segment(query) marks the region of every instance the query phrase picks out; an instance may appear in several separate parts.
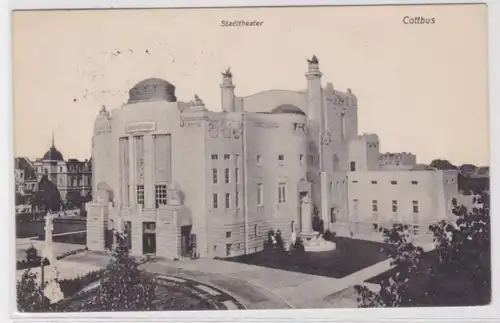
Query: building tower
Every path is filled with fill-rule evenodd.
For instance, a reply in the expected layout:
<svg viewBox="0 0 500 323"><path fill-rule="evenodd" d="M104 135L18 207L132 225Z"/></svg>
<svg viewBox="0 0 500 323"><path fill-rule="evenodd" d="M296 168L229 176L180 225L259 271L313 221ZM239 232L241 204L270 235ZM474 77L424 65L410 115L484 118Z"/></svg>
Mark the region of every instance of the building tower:
<svg viewBox="0 0 500 323"><path fill-rule="evenodd" d="M222 73L223 81L221 85L220 84L221 90L221 98L222 110L226 112L235 112L235 100L234 89L235 87L232 82L232 74L229 67L225 72Z"/></svg>

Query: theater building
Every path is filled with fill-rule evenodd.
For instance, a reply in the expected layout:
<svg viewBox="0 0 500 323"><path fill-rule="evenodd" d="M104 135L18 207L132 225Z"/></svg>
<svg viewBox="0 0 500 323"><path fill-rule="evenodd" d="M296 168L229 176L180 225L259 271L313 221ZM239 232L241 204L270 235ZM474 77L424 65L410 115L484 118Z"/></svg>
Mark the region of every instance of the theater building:
<svg viewBox="0 0 500 323"><path fill-rule="evenodd" d="M245 97L236 97L231 70L223 73L220 86L222 112L210 111L197 96L190 102L177 101L174 85L162 79L145 79L129 90L129 102L110 111L103 107L96 119L92 141L93 179L93 202L88 204L87 243L90 250L102 250L112 245L110 232L114 230L126 233L132 254L139 255L149 254L169 258L187 256L194 246L201 257L227 257L260 251L270 229L280 229L287 244L293 231L306 236L312 231L312 210L317 209L327 228L341 235L370 239L380 239L373 235L373 224L403 221L416 226L448 217L450 200L456 193L456 174L412 165L414 159L404 156L403 167L380 166L400 163L380 154L378 137L373 134L359 135L357 123L357 97L349 90L342 92L335 89L331 83L322 84L318 60L315 56L308 63L305 90L269 90ZM415 230L415 235L423 234L422 230Z"/></svg>

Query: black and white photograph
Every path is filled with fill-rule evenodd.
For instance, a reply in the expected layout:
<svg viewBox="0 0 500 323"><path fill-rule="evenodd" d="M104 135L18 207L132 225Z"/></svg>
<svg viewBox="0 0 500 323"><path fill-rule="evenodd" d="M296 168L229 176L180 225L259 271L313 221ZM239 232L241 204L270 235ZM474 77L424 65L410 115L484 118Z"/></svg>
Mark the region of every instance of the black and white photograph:
<svg viewBox="0 0 500 323"><path fill-rule="evenodd" d="M12 52L13 196L15 223L15 263L16 312L22 314L100 312L227 311L322 309L462 307L489 305L492 301L490 198L490 152L488 82L488 10L485 4L446 5L320 6L287 7L18 10L11 12Z"/></svg>

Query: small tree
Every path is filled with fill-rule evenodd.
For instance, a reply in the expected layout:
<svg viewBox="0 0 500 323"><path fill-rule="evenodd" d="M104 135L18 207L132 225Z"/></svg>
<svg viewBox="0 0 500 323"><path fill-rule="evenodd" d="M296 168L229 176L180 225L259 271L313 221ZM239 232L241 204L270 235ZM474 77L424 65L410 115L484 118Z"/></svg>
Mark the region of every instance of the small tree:
<svg viewBox="0 0 500 323"><path fill-rule="evenodd" d="M32 264L40 264L41 260L41 258L37 249L32 245L27 249L25 250L26 254L26 259L27 263Z"/></svg>
<svg viewBox="0 0 500 323"><path fill-rule="evenodd" d="M154 280L143 272L138 268L139 264L134 258L130 257L128 248L125 242L122 234L116 234L117 246L113 254L113 258L107 266L101 278L101 282L96 297L89 301L85 306L85 310L94 311L143 311L154 310L154 301L156 297Z"/></svg>
<svg viewBox="0 0 500 323"><path fill-rule="evenodd" d="M50 305L50 301L47 297L43 296L42 290L42 286L38 283L37 274L32 272L28 268L23 274L20 280L16 284L16 295L17 307L20 312L40 312L49 310Z"/></svg>

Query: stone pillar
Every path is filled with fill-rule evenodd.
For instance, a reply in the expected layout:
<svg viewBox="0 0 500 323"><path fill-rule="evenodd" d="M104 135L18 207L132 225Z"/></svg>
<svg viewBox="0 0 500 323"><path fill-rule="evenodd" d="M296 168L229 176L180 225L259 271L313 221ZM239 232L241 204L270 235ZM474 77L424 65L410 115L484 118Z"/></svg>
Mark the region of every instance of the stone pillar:
<svg viewBox="0 0 500 323"><path fill-rule="evenodd" d="M155 208L155 198L154 175L154 137L151 135L145 135L143 143L144 147L144 184L145 204L145 208L150 209Z"/></svg>
<svg viewBox="0 0 500 323"><path fill-rule="evenodd" d="M88 205L87 226L87 246L89 250L100 251L105 251L105 231L107 227L107 223L109 214L109 206L104 203L93 203Z"/></svg>

